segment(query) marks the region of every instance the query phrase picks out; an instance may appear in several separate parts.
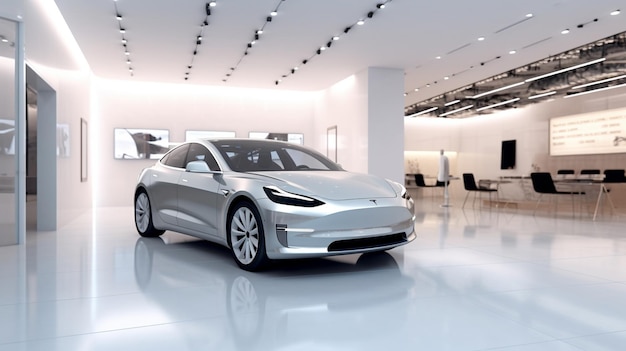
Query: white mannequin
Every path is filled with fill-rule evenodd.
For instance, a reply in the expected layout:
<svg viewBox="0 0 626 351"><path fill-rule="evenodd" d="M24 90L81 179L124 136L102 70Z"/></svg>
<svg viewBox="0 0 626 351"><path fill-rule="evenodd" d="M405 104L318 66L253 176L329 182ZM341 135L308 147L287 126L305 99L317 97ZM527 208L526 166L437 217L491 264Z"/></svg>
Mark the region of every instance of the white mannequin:
<svg viewBox="0 0 626 351"><path fill-rule="evenodd" d="M449 195L448 191L449 175L449 161L447 157L444 153L444 149L440 149L440 156L439 169L438 173L437 180L444 183L444 204L442 204L442 207L449 207Z"/></svg>

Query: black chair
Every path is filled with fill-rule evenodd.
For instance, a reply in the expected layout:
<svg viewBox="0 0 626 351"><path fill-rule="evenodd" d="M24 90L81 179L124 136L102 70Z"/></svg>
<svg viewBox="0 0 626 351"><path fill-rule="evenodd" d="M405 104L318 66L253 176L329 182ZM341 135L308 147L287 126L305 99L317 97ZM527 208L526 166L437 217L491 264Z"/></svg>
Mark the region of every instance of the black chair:
<svg viewBox="0 0 626 351"><path fill-rule="evenodd" d="M581 176L582 175L597 175L601 174L599 169L584 169L580 171Z"/></svg>
<svg viewBox="0 0 626 351"><path fill-rule="evenodd" d="M473 173L464 173L463 176L464 187L467 192L464 202L462 207L464 208L465 205L470 193L474 191L474 195L473 206L476 199L476 195L478 194L487 193L489 194L489 200L491 203L491 194L495 192L498 197L497 189L485 187L481 187L477 186Z"/></svg>
<svg viewBox="0 0 626 351"><path fill-rule="evenodd" d="M557 190L551 175L549 172L536 172L531 174L531 179L534 191L539 194L535 208L533 214L535 213L544 194L553 195L570 195L572 198L572 213L574 210L574 195L584 195L586 192L576 191L561 191ZM558 197L556 197L557 201L555 201L555 209L557 205Z"/></svg>
<svg viewBox="0 0 626 351"><path fill-rule="evenodd" d="M415 179L416 186L422 188L435 188L444 186L444 183L442 182L437 181L436 184L432 185L427 185L424 178L423 174L419 173L414 175ZM432 196L432 191L431 194Z"/></svg>
<svg viewBox="0 0 626 351"><path fill-rule="evenodd" d="M604 171L604 176L603 183L626 183L625 169L608 169ZM603 189L606 196L609 201L611 206L611 210L614 211L615 207L609 193L610 193L611 189L604 185Z"/></svg>
<svg viewBox="0 0 626 351"><path fill-rule="evenodd" d="M603 182L606 183L622 183L626 182L625 170L623 169L608 169L604 171L604 175L605 175Z"/></svg>

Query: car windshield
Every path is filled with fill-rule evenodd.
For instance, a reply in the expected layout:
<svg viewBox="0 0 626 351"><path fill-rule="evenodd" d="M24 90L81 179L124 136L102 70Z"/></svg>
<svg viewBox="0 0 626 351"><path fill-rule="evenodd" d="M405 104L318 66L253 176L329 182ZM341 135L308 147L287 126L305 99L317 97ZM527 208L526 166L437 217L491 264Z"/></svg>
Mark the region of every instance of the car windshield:
<svg viewBox="0 0 626 351"><path fill-rule="evenodd" d="M272 171L338 171L343 170L338 165L315 151L289 143L263 140L219 140L210 142L217 147L217 148L232 171L243 172Z"/></svg>

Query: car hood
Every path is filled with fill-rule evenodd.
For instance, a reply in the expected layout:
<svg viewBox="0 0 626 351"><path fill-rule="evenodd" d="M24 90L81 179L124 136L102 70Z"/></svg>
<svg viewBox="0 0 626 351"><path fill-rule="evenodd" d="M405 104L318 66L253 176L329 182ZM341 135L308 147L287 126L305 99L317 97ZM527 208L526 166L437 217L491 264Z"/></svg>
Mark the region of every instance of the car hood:
<svg viewBox="0 0 626 351"><path fill-rule="evenodd" d="M281 181L287 184L275 184L286 191L292 192L296 192L303 195L312 195L320 198L332 200L391 198L396 197L397 195L390 183L384 179L376 176L342 171L296 171L292 172L256 172L255 174Z"/></svg>

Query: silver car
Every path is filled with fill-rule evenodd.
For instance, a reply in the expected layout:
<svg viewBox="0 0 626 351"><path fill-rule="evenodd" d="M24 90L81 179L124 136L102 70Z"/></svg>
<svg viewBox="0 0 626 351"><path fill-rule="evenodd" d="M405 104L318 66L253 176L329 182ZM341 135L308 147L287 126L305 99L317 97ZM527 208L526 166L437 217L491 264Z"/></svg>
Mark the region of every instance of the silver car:
<svg viewBox="0 0 626 351"><path fill-rule="evenodd" d="M370 175L346 172L338 165L317 152L301 146L279 141L243 139L225 139L221 140L201 140L183 143L167 153L154 165L141 173L135 192L135 224L140 235L146 237L160 236L166 229L179 232L228 246L240 268L252 271L260 269L270 260L347 254L386 250L408 243L416 237L414 230L414 202L401 184Z"/></svg>

